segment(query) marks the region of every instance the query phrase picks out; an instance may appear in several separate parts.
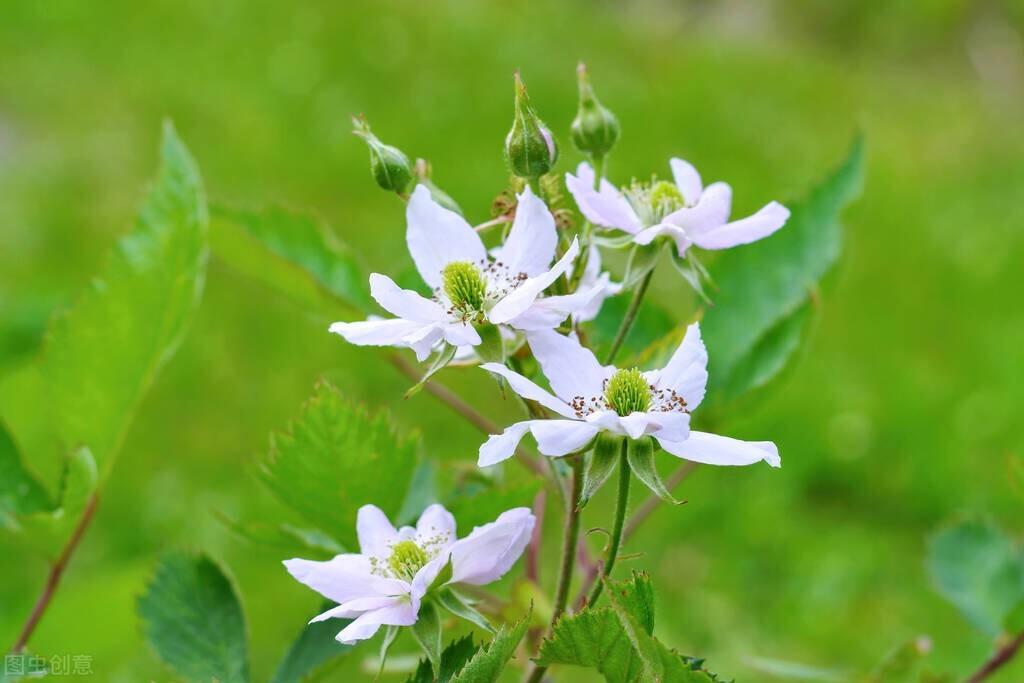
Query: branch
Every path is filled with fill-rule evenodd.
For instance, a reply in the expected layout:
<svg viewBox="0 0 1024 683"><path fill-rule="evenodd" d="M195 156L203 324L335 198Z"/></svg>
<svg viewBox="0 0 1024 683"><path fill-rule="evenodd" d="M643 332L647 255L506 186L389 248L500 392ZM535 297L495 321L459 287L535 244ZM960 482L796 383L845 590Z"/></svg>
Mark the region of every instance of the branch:
<svg viewBox="0 0 1024 683"><path fill-rule="evenodd" d="M43 589L18 638L11 650L15 654L20 652L24 649L39 623L52 600L64 572L71 558L93 518L98 502L98 495L94 492L88 500L81 517L72 534L57 559L52 566L48 577Z"/></svg>
<svg viewBox="0 0 1024 683"><path fill-rule="evenodd" d="M987 678L1015 657L1024 645L1024 632L1021 632L1009 642L995 652L971 677L967 679L966 683L979 683Z"/></svg>

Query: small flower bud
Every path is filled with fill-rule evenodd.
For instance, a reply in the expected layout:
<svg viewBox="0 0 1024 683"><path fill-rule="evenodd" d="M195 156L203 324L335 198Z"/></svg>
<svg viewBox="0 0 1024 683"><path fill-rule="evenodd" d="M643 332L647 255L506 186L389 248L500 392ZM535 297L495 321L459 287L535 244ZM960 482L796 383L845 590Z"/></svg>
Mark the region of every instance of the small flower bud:
<svg viewBox="0 0 1024 683"><path fill-rule="evenodd" d="M585 66L582 62L577 69L579 88L579 107L577 115L571 125L571 134L574 145L578 150L598 160L608 154L618 139L620 132L619 122L614 114L600 103L593 92Z"/></svg>
<svg viewBox="0 0 1024 683"><path fill-rule="evenodd" d="M370 152L370 168L375 180L380 187L386 190L402 194L408 191L413 179L413 171L408 157L398 148L382 143L371 131L369 125L364 117L353 117L354 134L362 138L368 145Z"/></svg>
<svg viewBox="0 0 1024 683"><path fill-rule="evenodd" d="M513 125L506 138L505 145L506 158L513 174L518 177L529 179L537 178L549 172L554 166L558 156L558 150L553 136L548 128L537 116L530 105L525 86L517 72L515 76L515 111Z"/></svg>

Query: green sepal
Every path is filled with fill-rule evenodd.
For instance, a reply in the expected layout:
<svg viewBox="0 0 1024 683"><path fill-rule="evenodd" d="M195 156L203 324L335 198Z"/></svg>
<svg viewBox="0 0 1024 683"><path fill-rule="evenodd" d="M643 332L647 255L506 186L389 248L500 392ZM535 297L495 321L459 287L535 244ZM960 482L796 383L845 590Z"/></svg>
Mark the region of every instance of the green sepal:
<svg viewBox="0 0 1024 683"><path fill-rule="evenodd" d="M415 639L420 646L430 663L435 679L440 675L440 670L442 647L442 628L440 616L436 606L432 601L424 601L421 606L417 620L410 629Z"/></svg>
<svg viewBox="0 0 1024 683"><path fill-rule="evenodd" d="M495 633L495 629L482 614L477 611L465 598L457 593L453 589L449 588L439 592L437 596L437 601L439 605L457 617L466 620L482 629L491 633Z"/></svg>
<svg viewBox="0 0 1024 683"><path fill-rule="evenodd" d="M376 677L379 678L384 669L389 651L398 635L400 627L393 625L388 625L385 632L381 645L379 658L380 662Z"/></svg>
<svg viewBox="0 0 1024 683"><path fill-rule="evenodd" d="M481 338L482 342L473 349L483 362L493 362L504 364L505 358L504 343L498 326L488 323L473 325Z"/></svg>
<svg viewBox="0 0 1024 683"><path fill-rule="evenodd" d="M453 575L452 560L450 554L448 559L428 588L426 594L428 595L436 591L440 591L451 579Z"/></svg>
<svg viewBox="0 0 1024 683"><path fill-rule="evenodd" d="M653 441L649 436L636 440L629 440L627 447L627 459L632 472L654 493L662 499L675 505L685 502L677 500L665 486L655 466L654 457L655 450Z"/></svg>
<svg viewBox="0 0 1024 683"><path fill-rule="evenodd" d="M441 350L436 353L430 366L418 383L406 391L404 398L408 399L418 393L429 380L435 374L448 365L453 359L457 349L454 345L445 343Z"/></svg>
<svg viewBox="0 0 1024 683"><path fill-rule="evenodd" d="M671 262L677 271L706 304L714 305L704 289L704 283L713 284L707 271L692 252L692 250L687 250L685 256L680 256L674 249L671 254Z"/></svg>
<svg viewBox="0 0 1024 683"><path fill-rule="evenodd" d="M624 249L633 244L633 234L627 234L612 236L594 234L591 238L592 242L598 246L618 250Z"/></svg>
<svg viewBox="0 0 1024 683"><path fill-rule="evenodd" d="M598 436L591 451L586 455L583 486L577 510L582 510L591 498L608 479L614 471L616 463L620 460L625 443L625 438L602 431Z"/></svg>
<svg viewBox="0 0 1024 683"><path fill-rule="evenodd" d="M655 268L666 243L659 240L647 245L634 245L627 262L623 283L624 289L629 289L635 286Z"/></svg>

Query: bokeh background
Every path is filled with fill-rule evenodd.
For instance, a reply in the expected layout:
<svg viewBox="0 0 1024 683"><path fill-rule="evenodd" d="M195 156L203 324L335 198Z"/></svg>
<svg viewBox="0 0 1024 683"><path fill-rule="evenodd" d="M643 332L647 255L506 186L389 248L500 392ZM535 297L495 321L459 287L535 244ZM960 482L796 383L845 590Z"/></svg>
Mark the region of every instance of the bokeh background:
<svg viewBox="0 0 1024 683"><path fill-rule="evenodd" d="M0 374L32 357L48 319L101 270L113 242L127 228L155 166L160 121L170 116L200 163L211 198L252 205L274 202L315 210L378 271L406 267L402 205L371 184L365 147L350 134L349 114L365 112L382 138L432 162L436 180L480 221L506 180L500 145L511 119L512 71L521 68L535 105L563 140L563 171L577 162L566 136L575 108L574 64L586 59L603 102L619 114L624 132L609 169L618 180L665 171L670 154L690 158L709 179L729 179L741 210L799 195L839 160L857 129L866 135L869 157L866 192L846 214L846 253L823 298L821 319L801 359L779 389L722 426L732 436L775 439L784 455L783 469L700 470L681 489L690 504L657 512L629 547L651 571L661 598L658 631L663 640L744 681L772 680L757 658L786 659L842 672L866 669L892 647L920 633L932 636L934 666L965 673L986 657L991 645L931 590L923 564L926 535L963 510L983 513L1020 532L1022 499L1007 477L1009 458L1021 452L1024 387L1024 3L964 0L692 2L261 2L14 0L0 5ZM213 259L201 311L186 342L145 402L126 443L99 513L33 643L43 653L91 654L98 681L174 680L143 644L133 607L159 552L168 547L205 548L236 576L249 617L256 678L264 678L318 598L286 577L275 554L237 541L214 514L257 515L275 505L252 477L252 462L323 377L423 434L426 452L456 469L472 461L481 437L425 394L403 401L407 382L371 350L351 347L324 332L330 319L309 313ZM9 538L0 538L0 646L12 642L44 578L46 565ZM515 405L497 400L486 378L452 370L445 379L501 422L515 416ZM669 276L656 284L658 296L677 302L683 283ZM1024 661L992 680L1024 679Z"/></svg>

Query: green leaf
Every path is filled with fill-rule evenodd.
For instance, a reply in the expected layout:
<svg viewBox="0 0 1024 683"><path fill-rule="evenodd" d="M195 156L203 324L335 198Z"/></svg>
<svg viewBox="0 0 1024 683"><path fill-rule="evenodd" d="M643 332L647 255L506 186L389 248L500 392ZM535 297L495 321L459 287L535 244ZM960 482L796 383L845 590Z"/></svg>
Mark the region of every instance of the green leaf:
<svg viewBox="0 0 1024 683"><path fill-rule="evenodd" d="M664 501L677 505L684 502L676 499L664 484L657 470L654 457L655 451L653 439L649 437L644 437L640 439L628 439L627 444L627 459L630 468L640 481Z"/></svg>
<svg viewBox="0 0 1024 683"><path fill-rule="evenodd" d="M347 548L356 548L355 522L358 508L364 504L374 503L393 519L400 509L417 463L417 439L399 436L392 427L390 417L383 413L371 417L365 407L346 401L334 387L322 381L306 405L300 418L291 425L288 431L272 437L270 452L261 463L260 476L273 493L285 504Z"/></svg>
<svg viewBox="0 0 1024 683"><path fill-rule="evenodd" d="M333 309L340 301L352 311L362 313L372 309L365 272L352 250L344 244L317 219L278 207L271 207L261 211L249 211L215 204L212 208L211 246L215 255L233 268L316 310Z"/></svg>
<svg viewBox="0 0 1024 683"><path fill-rule="evenodd" d="M477 646L473 642L472 636L468 635L449 644L441 654L440 674L435 678L430 661L422 660L413 675L408 679L407 683L449 683L456 672L462 669L478 650Z"/></svg>
<svg viewBox="0 0 1024 683"><path fill-rule="evenodd" d="M46 677L50 669L48 659L36 654L22 652L20 653L12 653L4 655L4 664L0 671L0 683L14 683L18 681L34 680Z"/></svg>
<svg viewBox="0 0 1024 683"><path fill-rule="evenodd" d="M242 608L232 584L218 566L206 556L174 552L164 556L143 596L138 601L138 612L146 639L159 657L179 675L191 683L208 683L215 678L221 683L246 683L249 679L246 626Z"/></svg>
<svg viewBox="0 0 1024 683"><path fill-rule="evenodd" d="M593 449L586 455L583 486L578 509L583 509L592 497L608 479L614 471L615 467L619 462L625 442L623 438L603 432L596 439Z"/></svg>
<svg viewBox="0 0 1024 683"><path fill-rule="evenodd" d="M901 681L907 683L917 680L917 675L923 658L929 654L931 649L931 642L927 638L919 637L901 644L890 651L867 677L863 678L863 683L897 683Z"/></svg>
<svg viewBox="0 0 1024 683"><path fill-rule="evenodd" d="M133 229L117 245L102 278L94 280L70 311L53 318L40 362L27 366L0 389L0 413L5 415L39 481L46 486L56 481L64 463L63 454L80 445L89 445L104 480L141 400L159 372L177 349L187 330L203 289L207 259L207 210L200 175L194 161L171 127L166 123L161 148L161 163L156 183L150 191Z"/></svg>
<svg viewBox="0 0 1024 683"><path fill-rule="evenodd" d="M417 619L410 629L412 635L423 651L430 663L435 678L439 677L441 668L442 646L442 625L437 607L432 602L426 601L421 606Z"/></svg>
<svg viewBox="0 0 1024 683"><path fill-rule="evenodd" d="M452 677L451 683L496 683L505 667L514 654L526 631L530 621L530 615L528 614L513 626L503 625L490 643L480 648L457 674Z"/></svg>
<svg viewBox="0 0 1024 683"><path fill-rule="evenodd" d="M437 595L438 604L454 615L469 622L490 633L494 633L495 630L485 617L481 614L464 598L451 588L448 588Z"/></svg>
<svg viewBox="0 0 1024 683"><path fill-rule="evenodd" d="M863 140L858 136L841 166L804 198L791 206L792 214L786 226L770 238L723 253L713 269L718 290L714 297L715 305L707 310L702 321L702 333L708 349L710 374L709 394L714 402L730 401L764 384L779 372L798 345L806 315L800 311L810 305L819 283L836 262L841 251L842 233L839 218L842 209L858 196L862 187L864 156Z"/></svg>
<svg viewBox="0 0 1024 683"><path fill-rule="evenodd" d="M342 644L336 640L336 635L348 624L346 620L330 619L306 625L285 654L270 683L299 683L332 659L351 650L351 646ZM318 613L322 613L333 607L335 603L325 603Z"/></svg>
<svg viewBox="0 0 1024 683"><path fill-rule="evenodd" d="M563 616L555 625L551 635L542 643L538 657L538 663L545 666L560 664L594 668L610 683L631 683L638 680L641 669L640 660L624 633L618 618L609 606L596 609L587 608L571 616ZM654 626L654 597L650 581L646 574L634 573L631 579L619 582L609 581L607 590L615 593L626 610L641 629L650 635Z"/></svg>
<svg viewBox="0 0 1024 683"><path fill-rule="evenodd" d="M1024 597L1024 551L1001 530L989 521L971 519L959 522L940 530L929 540L928 567L934 584L939 593L956 606L975 627L993 637L1000 633L1004 620Z"/></svg>
<svg viewBox="0 0 1024 683"><path fill-rule="evenodd" d="M10 515L21 515L53 509L53 505L45 489L22 465L21 458L13 438L9 433L4 423L0 420L0 523Z"/></svg>

